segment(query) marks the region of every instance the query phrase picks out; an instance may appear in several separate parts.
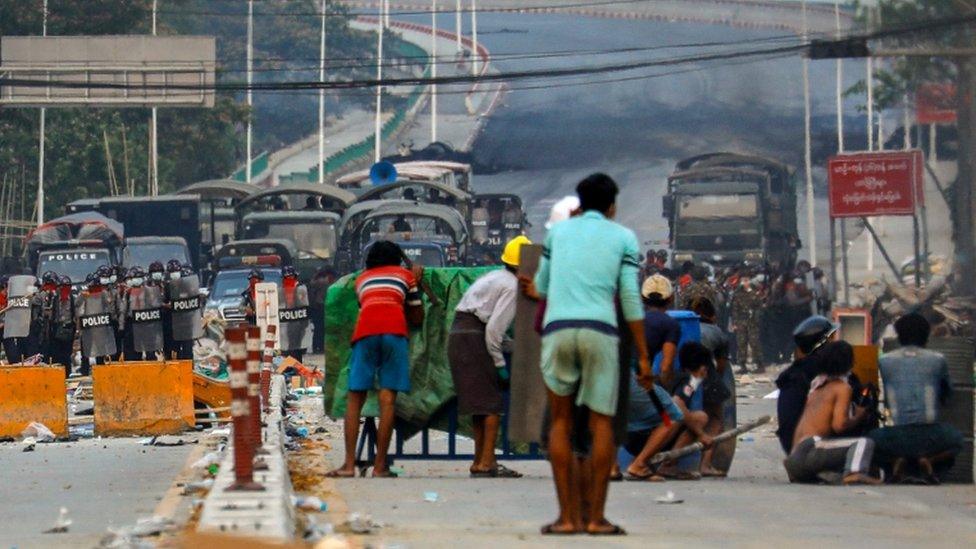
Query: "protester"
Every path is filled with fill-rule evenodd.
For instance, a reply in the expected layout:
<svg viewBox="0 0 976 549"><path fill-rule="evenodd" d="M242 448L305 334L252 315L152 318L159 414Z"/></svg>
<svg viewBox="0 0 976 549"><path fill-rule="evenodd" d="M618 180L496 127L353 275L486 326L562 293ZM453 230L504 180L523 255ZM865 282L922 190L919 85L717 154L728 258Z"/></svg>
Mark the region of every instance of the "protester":
<svg viewBox="0 0 976 549"><path fill-rule="evenodd" d="M472 415L475 447L475 457L469 471L472 478L519 478L521 474L497 463L495 455L495 445L505 404L503 391L509 377L503 350L504 335L514 320L518 285L517 273L521 246L532 243L525 237L519 236L506 243L501 259L504 268L487 273L476 280L466 291L456 307L448 343L448 353L453 381L458 400L458 415Z"/></svg>
<svg viewBox="0 0 976 549"><path fill-rule="evenodd" d="M711 355L712 361L709 365L706 378L703 384L703 409L709 419L704 430L713 436L721 432L724 422L725 406L732 393L725 381L725 372L729 365L729 336L715 324L716 312L712 303L706 298L700 297L692 301L691 308L700 318L701 344ZM708 452L702 462L701 472L705 476L724 477L728 472L712 467L710 458L712 452ZM685 368L685 363L681 360L682 368Z"/></svg>
<svg viewBox="0 0 976 549"><path fill-rule="evenodd" d="M650 389L653 378L643 332L643 317L637 285L639 246L633 232L611 221L616 211L617 184L605 174L594 174L581 181L577 188L582 215L552 226L547 235L539 268L535 278L535 287L539 295L547 299L542 342L542 372L548 390L552 417L549 436L549 452L560 510L559 520L542 528L542 534L571 534L584 532L594 535L621 535L624 530L606 520L604 514L610 470L614 454L612 417L616 409L619 379L618 330L614 301L619 292L620 306L633 334L638 357L640 383ZM590 413L592 479L587 524L583 524L579 500L571 496L577 481L573 475L571 443L574 393L576 404L588 406Z"/></svg>
<svg viewBox="0 0 976 549"><path fill-rule="evenodd" d="M879 366L885 394L885 403L890 415L892 426L879 428L867 434L875 443L878 462L889 469L895 482L905 481L912 470L916 470L924 482L938 483L938 472L951 465L956 455L961 451L963 440L961 433L953 426L939 422L937 406L948 401L952 391L947 364L944 355L925 349L930 333L930 323L919 313L910 313L898 319L894 324L901 348L880 357Z"/></svg>
<svg viewBox="0 0 976 549"><path fill-rule="evenodd" d="M717 472L711 466L711 457L712 435L708 433L709 415L704 411L690 409L696 393L703 389L707 378L715 368L712 358L712 352L699 342L687 342L679 349L679 361L683 369L676 377L672 392L672 398L683 414L683 429L674 443L674 448L681 448L697 441L701 442L706 449L699 464L700 470L703 466L710 476L721 476L724 472ZM673 463L669 464L665 463L658 471L662 476L685 480L695 480L701 477L701 471L684 471L677 469Z"/></svg>
<svg viewBox="0 0 976 549"><path fill-rule="evenodd" d="M673 377L673 366L677 351L677 345L681 336L681 329L679 323L666 313L672 303L674 293L673 286L669 280L661 275L653 275L642 282L641 293L646 309L643 324L643 331L649 355L653 359L661 352L661 359L658 367L660 381L665 387L669 387Z"/></svg>
<svg viewBox="0 0 976 549"><path fill-rule="evenodd" d="M812 380L808 397L792 440L792 448L784 464L791 482L816 482L820 480L833 482L833 474L842 473L841 481L845 484L878 484L881 480L869 474L875 443L867 437L841 438L857 427L870 416L868 408L852 405L852 390L847 380L853 366L853 348L843 340L824 345L818 364L817 376Z"/></svg>
<svg viewBox="0 0 976 549"><path fill-rule="evenodd" d="M795 430L803 412L811 382L818 373L818 359L814 353L823 346L837 330L837 326L826 318L821 316L812 316L798 325L793 334L795 345L795 360L789 367L781 372L776 381L779 392L777 403L777 417L779 426L776 433L784 452L788 454L792 451Z"/></svg>
<svg viewBox="0 0 976 549"><path fill-rule="evenodd" d="M654 395L639 385L634 375L629 376L628 421L627 439L624 447L634 458L626 471L626 480L662 481L664 477L657 475L647 462L655 455L663 450L673 441L683 427L684 416L668 392L658 384L653 386ZM656 406L659 402L661 409Z"/></svg>
<svg viewBox="0 0 976 549"><path fill-rule="evenodd" d="M345 460L341 467L326 474L330 477L352 477L355 473L355 454L359 429L360 413L369 391L378 389L380 412L373 477L396 477L388 468L387 456L393 430L396 397L398 392L408 392L411 386L409 369L408 324L419 326L423 321L423 307L417 281L421 278L424 268L415 264L411 271L402 267L404 256L402 249L395 243L388 241L378 241L370 248L365 261L365 270L357 277L355 284L360 310L352 338L352 353L349 372L346 411L344 422Z"/></svg>

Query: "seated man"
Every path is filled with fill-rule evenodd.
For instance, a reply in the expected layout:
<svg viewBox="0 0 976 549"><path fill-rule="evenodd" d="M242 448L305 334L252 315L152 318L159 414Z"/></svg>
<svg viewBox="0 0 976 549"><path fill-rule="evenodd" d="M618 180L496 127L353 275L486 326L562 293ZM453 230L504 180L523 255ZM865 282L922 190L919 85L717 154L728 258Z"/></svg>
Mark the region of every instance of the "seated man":
<svg viewBox="0 0 976 549"><path fill-rule="evenodd" d="M655 395L663 410L671 420L670 426L666 423L652 396L638 385L635 379L631 379L628 403L628 432L625 447L635 458L627 470L628 477L634 480L663 480L663 476L655 475L648 462L658 452L671 448L680 448L700 440L706 447L711 445L712 437L703 431L709 419L703 411L689 411L687 406L701 381L706 377L710 360L709 351L698 343L687 343L681 347L680 358L682 365L693 365L679 376L675 394L673 398L659 385L654 385Z"/></svg>
<svg viewBox="0 0 976 549"><path fill-rule="evenodd" d="M879 367L884 386L885 400L893 425L876 429L867 435L875 442L878 463L892 472L892 481L899 482L906 480L906 473L915 468L924 482L938 483L937 470L948 468L962 448L962 435L954 426L938 422L938 404L946 404L951 394L951 387L946 359L940 354L926 349L931 326L924 317L915 312L901 317L894 323L901 348L881 357Z"/></svg>
<svg viewBox="0 0 976 549"><path fill-rule="evenodd" d="M819 354L817 375L810 384L810 391L794 435L792 449L784 464L791 482L815 482L832 478L835 473L843 472L843 484L877 484L881 481L869 474L874 447L873 440L866 438L841 438L844 434L853 430L869 417L868 408L852 406L852 390L847 380L853 365L853 348L847 342L837 341L825 345Z"/></svg>

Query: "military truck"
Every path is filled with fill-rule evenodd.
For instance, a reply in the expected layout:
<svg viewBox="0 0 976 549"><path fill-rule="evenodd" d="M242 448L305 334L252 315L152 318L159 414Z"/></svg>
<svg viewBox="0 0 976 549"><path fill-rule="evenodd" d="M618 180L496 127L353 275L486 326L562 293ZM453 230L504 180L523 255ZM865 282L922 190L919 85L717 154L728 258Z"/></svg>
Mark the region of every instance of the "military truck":
<svg viewBox="0 0 976 549"><path fill-rule="evenodd" d="M44 272L51 271L69 277L75 287L83 284L87 276L103 265L117 265L121 260L121 253L124 237L124 228L121 224L98 213L87 211L57 218L37 227L27 236L26 243L27 263L34 274L39 278Z"/></svg>
<svg viewBox="0 0 976 549"><path fill-rule="evenodd" d="M735 264L743 262L787 268L794 264L801 244L797 232L795 174L789 166L767 158L729 153L712 153L681 160L668 180L667 194L663 198L663 214L668 220L672 264L677 265L690 261L718 266Z"/></svg>

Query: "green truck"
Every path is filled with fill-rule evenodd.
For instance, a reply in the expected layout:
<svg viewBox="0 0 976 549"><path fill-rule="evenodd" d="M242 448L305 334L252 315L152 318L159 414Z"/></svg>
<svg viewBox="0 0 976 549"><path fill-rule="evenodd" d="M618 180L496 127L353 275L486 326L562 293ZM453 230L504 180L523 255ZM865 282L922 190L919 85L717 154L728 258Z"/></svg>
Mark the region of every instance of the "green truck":
<svg viewBox="0 0 976 549"><path fill-rule="evenodd" d="M759 266L789 268L795 263L800 243L797 230L795 173L789 166L767 158L729 153L712 153L693 157L678 162L673 174L668 178L667 193L663 198L663 214L668 220L672 264L678 266L687 261L725 266L746 262Z"/></svg>

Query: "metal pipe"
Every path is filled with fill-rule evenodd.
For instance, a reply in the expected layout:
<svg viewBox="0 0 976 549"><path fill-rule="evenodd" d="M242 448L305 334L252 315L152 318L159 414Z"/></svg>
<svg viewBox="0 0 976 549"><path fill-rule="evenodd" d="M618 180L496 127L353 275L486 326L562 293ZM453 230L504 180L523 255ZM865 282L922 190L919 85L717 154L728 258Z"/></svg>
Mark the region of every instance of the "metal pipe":
<svg viewBox="0 0 976 549"><path fill-rule="evenodd" d="M252 178L252 137L253 115L252 91L253 65L253 0L248 0L247 38L246 57L247 82L246 103L248 107L248 118L246 132L246 182L251 184Z"/></svg>
<svg viewBox="0 0 976 549"><path fill-rule="evenodd" d="M432 8L431 21L432 19L431 38L431 76L434 81L430 84L431 102L431 142L437 142L437 86L436 82L437 74L437 10L437 0L431 0Z"/></svg>
<svg viewBox="0 0 976 549"><path fill-rule="evenodd" d="M325 156L324 152L325 142L325 90L324 87L319 90L319 98L318 113L319 119L318 152L318 184L324 184L324 168ZM327 0L321 0L320 55L319 80L324 86L325 80L325 61L326 39L326 20Z"/></svg>
<svg viewBox="0 0 976 549"><path fill-rule="evenodd" d="M811 265L817 265L815 211L812 169L811 106L809 75L809 61L805 56L802 63L802 69L804 101L804 132L805 148L804 152L806 187L807 238L807 244L809 249L808 256ZM808 38L807 19L807 2L804 0L802 4L803 26L803 38L805 42Z"/></svg>

